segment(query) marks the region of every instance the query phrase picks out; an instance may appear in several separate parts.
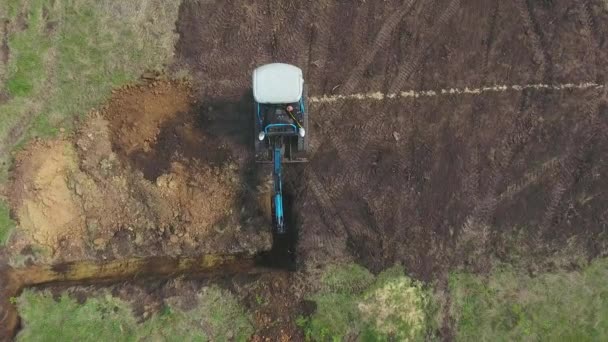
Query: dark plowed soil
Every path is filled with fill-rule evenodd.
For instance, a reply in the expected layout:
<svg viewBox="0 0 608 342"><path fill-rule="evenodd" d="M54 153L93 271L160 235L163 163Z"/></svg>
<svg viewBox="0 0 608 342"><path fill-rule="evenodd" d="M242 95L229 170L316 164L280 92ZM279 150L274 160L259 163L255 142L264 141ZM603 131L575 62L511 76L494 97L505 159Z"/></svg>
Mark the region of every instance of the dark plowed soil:
<svg viewBox="0 0 608 342"><path fill-rule="evenodd" d="M312 137L315 150L305 171L290 181L297 194L294 205L299 224L298 261L313 265L333 260L354 258L375 270L401 261L412 274L424 279L436 278L449 268L464 265L484 269L492 256L504 259L516 253L532 257L534 263L550 266L552 258L563 253L589 258L606 253L608 227L606 157L608 118L604 88L559 91L542 89L408 99L349 101L311 105ZM219 1L185 2L180 13L177 55L181 64L192 68L200 100L239 103L249 88L251 69L267 62L280 61L302 66L311 96L459 87L477 87L505 84L606 82L608 14L602 1L470 1L448 0L424 1L281 1L249 2ZM249 111L242 112L243 133L248 132Z"/></svg>

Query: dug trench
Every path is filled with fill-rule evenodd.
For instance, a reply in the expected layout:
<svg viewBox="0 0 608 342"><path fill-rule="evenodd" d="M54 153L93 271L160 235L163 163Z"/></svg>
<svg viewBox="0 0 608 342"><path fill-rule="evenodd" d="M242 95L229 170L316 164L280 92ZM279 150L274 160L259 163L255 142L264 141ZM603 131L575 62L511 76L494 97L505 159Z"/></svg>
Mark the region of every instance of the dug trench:
<svg viewBox="0 0 608 342"><path fill-rule="evenodd" d="M11 265L3 265L0 286L3 292L0 315L4 337L12 337L18 326L18 316L8 299L17 295L25 287L58 284L101 284L181 276L210 278L270 272L267 283L286 278L282 271L295 268L296 216L290 206L295 193L301 189L297 170L288 167L285 188L287 224L295 228L286 236L272 236L270 213L270 168L265 165L258 166L252 158L250 141L254 138L249 113L251 100L248 94L233 102L195 101L188 82L160 80L115 90L108 104L88 115L74 134L61 136L51 141L33 141L17 156L10 188L12 213L21 226L3 252Z"/></svg>
<svg viewBox="0 0 608 342"><path fill-rule="evenodd" d="M0 341L10 340L14 337L20 326L17 309L10 299L18 296L25 287L43 286L57 284L64 286L112 284L124 281L134 282L141 281L149 282L159 279L169 279L183 275L185 279L210 279L231 276L238 274L253 275L257 273L276 271L256 264L255 259L248 255L205 255L198 257L156 257L125 259L105 262L79 261L50 265L33 265L28 267L13 269L5 265L0 270L0 294L2 298L0 305L0 322L3 326L0 330Z"/></svg>
<svg viewBox="0 0 608 342"><path fill-rule="evenodd" d="M215 255L210 254L190 257L155 256L104 261L75 261L48 265L44 264L13 268L5 264L0 265L0 324L0 341L12 340L21 327L18 310L11 299L19 296L24 288L32 287L54 291L60 291L76 286L81 288L101 286L107 288L113 284L128 283L150 295L158 287L165 287L168 280L179 278L179 282L192 281L197 285L213 282L229 287L235 279L246 286L253 284L270 284L271 289L262 287L261 292L270 292L265 295L272 305L256 313L258 332L257 336L278 336L293 338L301 334L293 326L288 330L289 324L279 330L268 323L287 319L295 313L305 313L307 302L286 307L283 302L291 299L297 300L290 291L291 272L296 269L295 249L297 241L296 217L289 206L294 199L289 185L285 191L286 217L286 224L292 228L287 235L273 234L272 248L266 251L261 251L256 255L247 254ZM253 298L250 293L251 300L258 300L260 294ZM272 303L277 297L281 299L276 303Z"/></svg>

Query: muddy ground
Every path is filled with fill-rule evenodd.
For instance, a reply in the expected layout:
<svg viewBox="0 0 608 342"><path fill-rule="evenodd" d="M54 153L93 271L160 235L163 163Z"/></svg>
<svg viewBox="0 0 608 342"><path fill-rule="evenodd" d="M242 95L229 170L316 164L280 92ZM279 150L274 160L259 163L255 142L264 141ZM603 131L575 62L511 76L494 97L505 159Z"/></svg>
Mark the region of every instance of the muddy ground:
<svg viewBox="0 0 608 342"><path fill-rule="evenodd" d="M288 167L286 187L292 212L290 219L297 232L296 261L303 271L334 261L355 260L375 271L399 262L416 278L443 283L447 272L460 266L483 272L495 261L523 261L532 272L557 267L570 267L576 261L608 254L607 162L605 153L608 143L608 107L605 87L566 90L538 89L415 98L310 103L312 151L307 166ZM235 163L240 185L261 176L246 172L251 155L250 70L263 63L280 61L302 66L311 96L375 92L392 93L412 89L439 89L515 84L606 82L608 14L602 1L470 1L448 0L424 1L326 1L298 2L271 0L263 2L217 1L184 1L180 10L175 69L186 68L192 72L192 99L178 100L182 90L165 99L181 113L197 112L198 127L188 115L176 114L159 126L160 114L148 109L133 117L119 95L84 127L102 122L108 129L105 151L112 150L120 162L132 169L142 188L172 186L167 174L181 181L213 178L226 209L242 210L233 190L211 170ZM299 287L300 276L289 276L281 288L267 291L280 308L285 303L299 303L287 311L271 310L285 315L286 323L266 329L262 323L257 325L264 336L296 335L295 313L305 306ZM168 193L138 192L147 196L166 196L160 207L179 204L178 211L193 206L192 201L210 193L182 195L179 186ZM170 251L171 237L181 246L187 246L185 237L171 232L153 240L141 250L157 247ZM94 177L100 170L86 171L88 156L80 151L80 170ZM63 148L60 142L33 147L35 152ZM191 234L189 217L172 226ZM125 229L106 228L103 243ZM171 222L171 211L151 220L155 222ZM76 147L81 150L87 135L77 134ZM210 145L212 153L199 154L198 147ZM269 288L275 281L268 278L260 283ZM261 231L253 229L244 241ZM197 250L203 238L191 245ZM235 232L229 238L242 237Z"/></svg>

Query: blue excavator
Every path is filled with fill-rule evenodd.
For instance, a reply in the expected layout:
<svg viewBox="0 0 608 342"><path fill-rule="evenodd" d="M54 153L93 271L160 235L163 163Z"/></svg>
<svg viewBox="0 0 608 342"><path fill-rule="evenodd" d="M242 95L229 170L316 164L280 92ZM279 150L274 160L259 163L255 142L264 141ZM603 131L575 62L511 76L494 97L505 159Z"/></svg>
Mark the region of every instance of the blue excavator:
<svg viewBox="0 0 608 342"><path fill-rule="evenodd" d="M273 191L271 199L272 222L275 233L281 235L286 233L288 229L285 220L285 214L283 190L283 174L282 169L284 163L301 163L307 161L306 157L309 147L308 116L306 102L306 94L302 70L294 65L280 63L271 63L256 68L253 73L254 123L254 142L256 163L272 163L273 185Z"/></svg>

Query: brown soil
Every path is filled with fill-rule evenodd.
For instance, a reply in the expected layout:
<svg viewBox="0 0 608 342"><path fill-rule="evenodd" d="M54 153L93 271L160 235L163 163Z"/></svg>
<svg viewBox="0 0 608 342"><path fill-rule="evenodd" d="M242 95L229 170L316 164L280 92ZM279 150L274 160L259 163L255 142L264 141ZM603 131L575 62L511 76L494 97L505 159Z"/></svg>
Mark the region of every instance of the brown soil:
<svg viewBox="0 0 608 342"><path fill-rule="evenodd" d="M232 158L230 149L214 139L207 131L191 96L189 85L182 83L161 81L146 85L126 88L116 91L107 105L99 112L92 113L74 136L61 138L53 141L30 143L17 157L10 192L11 205L20 227L8 247L16 253L23 251L27 255L32 253L31 245L46 247L51 254L35 254L36 261L50 262L90 259L106 259L155 255L194 255L217 252L225 253L250 252L269 249L271 241L266 218L261 217L255 179L246 178L244 161ZM24 259L22 255L12 260Z"/></svg>
<svg viewBox="0 0 608 342"><path fill-rule="evenodd" d="M355 259L376 271L400 261L415 276L428 280L445 275L445 271L462 265L484 270L493 258L507 259L515 253L525 255L534 267L548 267L555 260L593 257L608 253L608 226L606 166L607 93L602 89L555 91L543 89L377 101L348 101L311 105L311 140L316 149L304 171L287 183L293 193L299 232L298 261L313 266L336 260ZM247 5L233 1L184 2L177 25L181 36L176 48L180 66L193 69L199 99L238 103L249 88L251 70L258 65L274 61L290 62L303 68L310 95L394 92L411 89L435 89L503 84L606 82L608 16L603 1L472 1L442 0L428 1L292 2L275 0Z"/></svg>
<svg viewBox="0 0 608 342"><path fill-rule="evenodd" d="M76 194L71 191L66 180L69 174L74 173L77 169L75 152L70 143L64 140L44 142L37 141L17 157L18 171L15 175L14 187L18 187L11 197L22 231L30 236L37 245L56 246L65 237L81 235L84 224L84 216ZM71 245L69 249L82 249L82 245Z"/></svg>

